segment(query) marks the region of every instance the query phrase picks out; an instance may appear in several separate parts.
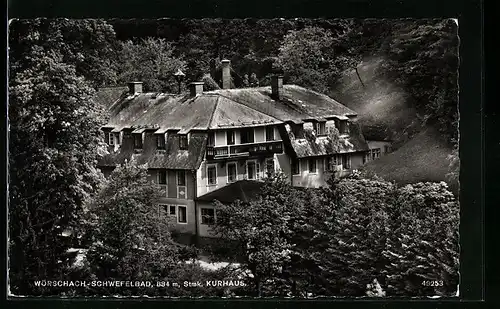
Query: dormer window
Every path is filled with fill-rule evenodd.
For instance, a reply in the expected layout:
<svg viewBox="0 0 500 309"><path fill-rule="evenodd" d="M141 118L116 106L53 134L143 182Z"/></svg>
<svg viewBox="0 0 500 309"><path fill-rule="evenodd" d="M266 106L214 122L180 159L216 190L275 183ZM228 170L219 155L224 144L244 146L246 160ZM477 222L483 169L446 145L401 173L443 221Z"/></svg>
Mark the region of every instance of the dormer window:
<svg viewBox="0 0 500 309"><path fill-rule="evenodd" d="M347 120L339 120L339 127L338 127L340 135L341 134L346 134L350 133L348 131L348 127Z"/></svg>
<svg viewBox="0 0 500 309"><path fill-rule="evenodd" d="M324 121L320 122L316 122L315 125L316 135L319 136L326 135L326 122L322 122Z"/></svg>
<svg viewBox="0 0 500 309"><path fill-rule="evenodd" d="M143 145L142 140L142 134L136 133L137 134L133 134L134 148L135 149L142 149Z"/></svg>
<svg viewBox="0 0 500 309"><path fill-rule="evenodd" d="M165 135L163 134L158 134L156 137L156 139L157 149L161 150L165 150Z"/></svg>
<svg viewBox="0 0 500 309"><path fill-rule="evenodd" d="M179 149L182 150L187 150L188 148L188 139L187 134L183 134L179 135Z"/></svg>
<svg viewBox="0 0 500 309"><path fill-rule="evenodd" d="M304 133L303 126L302 124L295 124L293 125L292 126L292 131L296 139L299 139L304 137Z"/></svg>

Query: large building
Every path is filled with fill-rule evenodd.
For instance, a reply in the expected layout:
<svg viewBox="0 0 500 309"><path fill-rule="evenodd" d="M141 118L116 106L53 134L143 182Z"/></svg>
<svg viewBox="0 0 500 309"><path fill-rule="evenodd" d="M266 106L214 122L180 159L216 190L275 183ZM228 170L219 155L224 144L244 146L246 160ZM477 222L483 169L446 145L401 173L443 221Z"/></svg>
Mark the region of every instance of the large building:
<svg viewBox="0 0 500 309"><path fill-rule="evenodd" d="M200 236L210 236L210 226L216 219L216 211L211 203L213 199L232 201L224 198L230 191L235 198L243 198L258 189L260 179L279 170L283 172L294 186L309 187L321 187L332 173L344 174L359 167L373 156L356 119L356 113L328 96L294 85L284 85L282 77L277 75L272 77L271 86L239 89L230 89L230 78L229 61L223 61L222 90L203 91L203 82L189 83L190 91L184 94L144 93L140 82L131 83L117 100L110 99L110 95L102 95L109 103L109 121L103 128L110 151L99 164L102 171L107 175L118 165L133 159L140 164L148 164L150 179L165 188L165 196L157 202L173 218L178 232Z"/></svg>

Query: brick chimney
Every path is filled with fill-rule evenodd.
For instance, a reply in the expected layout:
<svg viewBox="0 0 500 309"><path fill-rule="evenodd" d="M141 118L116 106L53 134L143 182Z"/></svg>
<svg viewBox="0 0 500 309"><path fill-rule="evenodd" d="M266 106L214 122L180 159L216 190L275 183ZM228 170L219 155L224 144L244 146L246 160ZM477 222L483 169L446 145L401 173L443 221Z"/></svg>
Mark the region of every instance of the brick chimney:
<svg viewBox="0 0 500 309"><path fill-rule="evenodd" d="M203 91L204 82L191 82L189 85L190 92L190 96L193 97L204 92Z"/></svg>
<svg viewBox="0 0 500 309"><path fill-rule="evenodd" d="M129 82L128 84L129 92L130 94L141 93L142 93L142 88L143 82Z"/></svg>
<svg viewBox="0 0 500 309"><path fill-rule="evenodd" d="M221 61L222 65L222 89L230 89L231 81L230 64L230 60L225 59Z"/></svg>
<svg viewBox="0 0 500 309"><path fill-rule="evenodd" d="M282 98L283 92L283 76L281 75L274 75L271 78L272 99L280 100Z"/></svg>

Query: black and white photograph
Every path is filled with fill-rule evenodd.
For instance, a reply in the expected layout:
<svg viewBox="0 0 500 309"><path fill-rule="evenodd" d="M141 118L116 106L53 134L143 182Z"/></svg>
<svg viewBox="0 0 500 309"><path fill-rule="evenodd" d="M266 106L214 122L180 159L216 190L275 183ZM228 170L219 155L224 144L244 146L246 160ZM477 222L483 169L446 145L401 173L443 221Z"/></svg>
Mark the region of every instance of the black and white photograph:
<svg viewBox="0 0 500 309"><path fill-rule="evenodd" d="M263 298L292 299L342 298L460 298L459 73L459 24L457 19L312 19L308 18L238 19L209 18L109 19L34 18L9 20L8 34L8 297L103 298Z"/></svg>

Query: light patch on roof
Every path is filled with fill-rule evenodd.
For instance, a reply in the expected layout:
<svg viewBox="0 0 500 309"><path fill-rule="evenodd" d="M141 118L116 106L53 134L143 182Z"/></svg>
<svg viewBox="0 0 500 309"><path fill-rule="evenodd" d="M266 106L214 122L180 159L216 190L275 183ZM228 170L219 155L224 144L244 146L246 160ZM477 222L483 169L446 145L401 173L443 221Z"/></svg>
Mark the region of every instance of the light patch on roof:
<svg viewBox="0 0 500 309"><path fill-rule="evenodd" d="M137 134L142 133L147 129L145 128L140 128L136 129L131 132L132 134L136 134L137 132Z"/></svg>

